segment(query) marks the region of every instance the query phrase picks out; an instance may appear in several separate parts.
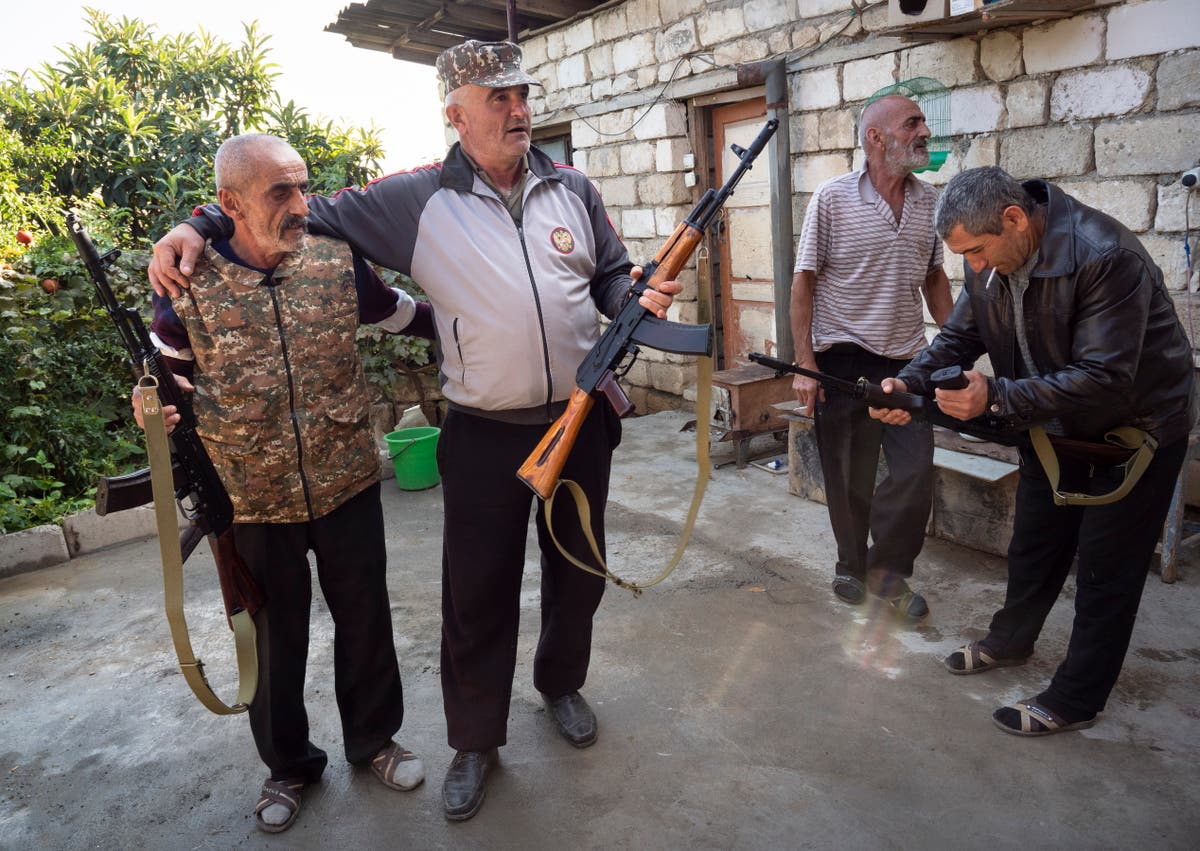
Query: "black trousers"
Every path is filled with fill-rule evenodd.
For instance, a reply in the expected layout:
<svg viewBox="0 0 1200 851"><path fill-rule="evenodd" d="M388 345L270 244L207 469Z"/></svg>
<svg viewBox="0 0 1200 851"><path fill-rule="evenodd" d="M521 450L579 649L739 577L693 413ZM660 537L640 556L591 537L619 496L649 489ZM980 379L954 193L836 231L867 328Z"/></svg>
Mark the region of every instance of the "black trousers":
<svg viewBox="0 0 1200 851"><path fill-rule="evenodd" d="M552 698L578 689L584 684L590 659L592 619L604 591L605 581L570 564L558 553L545 528L540 502L515 473L546 431L547 426L507 424L452 410L443 426L437 451L444 495L442 685L449 744L457 750L479 751L504 745L517 651L521 587L530 512L534 508L541 556L541 628L533 666L534 686ZM600 400L587 417L561 477L578 482L589 497L594 537L604 553L604 520L612 451L620 441L620 423L606 403ZM561 492L552 518L557 537L572 554L586 562L592 561L572 501Z"/></svg>
<svg viewBox="0 0 1200 851"><path fill-rule="evenodd" d="M882 569L903 577L912 576L914 560L921 551L932 500L933 466L933 441L931 425L918 419L903 427L886 425L870 418L864 402L826 389L825 402L816 404L814 422L830 520L838 550L837 572L865 581L868 570ZM852 344L836 344L815 356L822 373L853 381L863 376L876 385L885 377L894 377L908 361L881 357ZM888 473L877 485L875 481L881 447Z"/></svg>
<svg viewBox="0 0 1200 851"><path fill-rule="evenodd" d="M309 740L309 725L303 699L312 593L308 551L315 553L319 583L334 622L334 688L342 725L346 760L357 765L369 761L394 735L403 721L403 695L395 648L385 573L386 559L379 483L374 484L322 518L309 522L277 524L234 524L235 544L266 596L266 604L255 617L259 670L258 689L248 713L255 744L273 779L317 780L327 763L327 754Z"/></svg>
<svg viewBox="0 0 1200 851"><path fill-rule="evenodd" d="M993 617L985 645L1001 657L1022 657L1030 654L1078 553L1075 615L1066 656L1045 693L1039 697L1050 709L1068 717L1086 717L1102 711L1118 677L1129 644L1151 558L1165 520L1186 448L1186 438L1159 449L1138 483L1126 497L1107 506L1056 506L1044 470L1031 449L1022 449L1013 537L1008 551L1008 583L1004 606ZM1060 457L1060 490L1097 493L1109 491L1121 480L1120 469L1107 468L1091 476L1086 464Z"/></svg>

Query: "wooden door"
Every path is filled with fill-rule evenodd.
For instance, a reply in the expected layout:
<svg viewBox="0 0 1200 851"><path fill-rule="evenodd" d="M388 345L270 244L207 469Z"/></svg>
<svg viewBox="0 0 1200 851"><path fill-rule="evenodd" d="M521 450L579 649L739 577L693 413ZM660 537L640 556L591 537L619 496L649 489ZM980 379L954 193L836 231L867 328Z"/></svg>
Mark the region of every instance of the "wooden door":
<svg viewBox="0 0 1200 851"><path fill-rule="evenodd" d="M748 363L747 352L758 351L772 355L776 354L773 254L770 188L772 146L768 146L741 180L725 207L722 221L717 230L720 277L718 281L723 328L722 345L725 368ZM765 98L759 98L714 108L712 113L715 181L719 187L739 162L730 149L732 143L748 147L761 130L766 118Z"/></svg>

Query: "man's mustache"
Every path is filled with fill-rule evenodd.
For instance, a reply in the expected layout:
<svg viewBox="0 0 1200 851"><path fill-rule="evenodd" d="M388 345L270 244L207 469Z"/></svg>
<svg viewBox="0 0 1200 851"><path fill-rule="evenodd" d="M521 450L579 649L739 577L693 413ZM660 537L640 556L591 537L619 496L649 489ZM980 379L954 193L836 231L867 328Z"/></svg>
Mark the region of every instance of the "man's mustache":
<svg viewBox="0 0 1200 851"><path fill-rule="evenodd" d="M285 232L297 228L307 230L307 218L303 216L299 216L288 214L281 224L281 232Z"/></svg>

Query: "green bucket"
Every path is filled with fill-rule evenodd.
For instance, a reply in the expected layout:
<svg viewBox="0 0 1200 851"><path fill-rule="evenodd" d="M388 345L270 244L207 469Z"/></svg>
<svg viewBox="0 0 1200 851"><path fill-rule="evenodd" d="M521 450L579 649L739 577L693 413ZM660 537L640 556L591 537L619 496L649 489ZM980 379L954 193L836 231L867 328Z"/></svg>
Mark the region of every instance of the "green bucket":
<svg viewBox="0 0 1200 851"><path fill-rule="evenodd" d="M404 490L423 490L437 485L440 480L436 457L436 448L440 429L436 427L415 427L398 430L385 435L390 460L392 461L397 485Z"/></svg>

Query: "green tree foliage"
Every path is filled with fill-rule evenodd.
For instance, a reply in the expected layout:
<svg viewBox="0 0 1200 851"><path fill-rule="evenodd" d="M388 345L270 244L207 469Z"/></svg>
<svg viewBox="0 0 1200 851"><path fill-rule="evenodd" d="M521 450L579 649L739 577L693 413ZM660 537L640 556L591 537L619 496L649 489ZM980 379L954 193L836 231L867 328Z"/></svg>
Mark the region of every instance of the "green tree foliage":
<svg viewBox="0 0 1200 851"><path fill-rule="evenodd" d="M58 236L43 239L21 259L28 273L11 272L0 278L0 408L6 412L0 431L0 533L55 521L62 515L91 507L95 478L127 469L144 457L139 434L129 415L128 395L132 380L127 357L104 310L95 306L69 238ZM144 288L144 277L136 262L113 268L111 280L122 299L134 304ZM47 293L42 282L51 282L60 289Z"/></svg>
<svg viewBox="0 0 1200 851"><path fill-rule="evenodd" d="M11 137L6 157L19 192L37 196L53 195L68 206L93 196L106 207L127 210L128 236L134 243L165 231L196 205L212 198L212 160L219 143L229 136L250 131L273 133L288 139L307 161L315 187L334 189L366 182L377 172L382 149L375 129L342 129L329 122L320 124L293 102L281 103L273 87L276 66L268 60L268 36L260 35L255 24L246 25L244 43L233 46L202 31L159 37L152 27L136 19L114 20L100 11L86 11L92 42L60 49L61 60L21 74L10 72L0 86L0 122ZM0 206L6 225L0 239L30 222L55 231L60 224L55 214L36 209L25 219Z"/></svg>
<svg viewBox="0 0 1200 851"><path fill-rule="evenodd" d="M60 48L59 61L0 79L0 411L0 534L49 521L89 503L96 476L125 471L142 462L141 441L129 411L130 370L114 329L96 301L66 232L62 214L69 208L77 209L100 249L119 245L123 255L110 273L123 301L149 315L145 272L149 242L213 196L212 165L217 146L230 135L261 131L286 138L307 162L314 191L325 193L366 182L378 173L382 148L375 128L345 128L315 119L293 102L282 103L274 89L275 67L269 60L268 38L249 23L242 44L232 45L203 32L163 36L141 21L88 10L89 42ZM365 361L387 371L389 355L400 355L419 365L428 361L428 344L410 340L377 340L366 334ZM390 374L371 376L379 387L390 384Z"/></svg>

